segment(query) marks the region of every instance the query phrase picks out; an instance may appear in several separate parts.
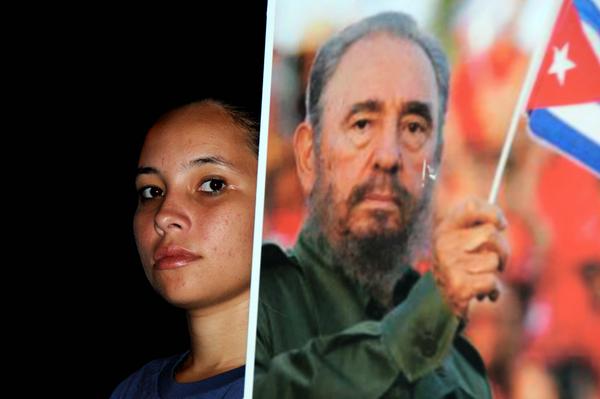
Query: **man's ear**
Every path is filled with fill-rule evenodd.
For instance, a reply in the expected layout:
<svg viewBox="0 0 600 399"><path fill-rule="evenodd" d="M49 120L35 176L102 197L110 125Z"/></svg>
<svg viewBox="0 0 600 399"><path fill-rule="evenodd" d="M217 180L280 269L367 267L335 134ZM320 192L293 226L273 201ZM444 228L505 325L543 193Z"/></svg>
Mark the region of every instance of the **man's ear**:
<svg viewBox="0 0 600 399"><path fill-rule="evenodd" d="M305 197L309 196L315 183L317 162L314 147L315 142L314 131L312 127L308 122L304 121L295 130L293 142L297 173L304 192Z"/></svg>

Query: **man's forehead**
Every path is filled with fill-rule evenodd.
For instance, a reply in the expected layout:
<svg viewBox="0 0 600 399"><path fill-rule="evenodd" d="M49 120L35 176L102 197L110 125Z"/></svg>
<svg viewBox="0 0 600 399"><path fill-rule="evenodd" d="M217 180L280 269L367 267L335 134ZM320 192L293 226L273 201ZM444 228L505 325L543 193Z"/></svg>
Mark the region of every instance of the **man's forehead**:
<svg viewBox="0 0 600 399"><path fill-rule="evenodd" d="M406 101L417 101L437 107L438 89L432 64L425 52L419 45L407 39L397 37L387 33L377 33L363 38L351 45L342 57L336 69L325 88L324 97L325 108L345 108L368 101L376 101L385 106L402 107Z"/></svg>

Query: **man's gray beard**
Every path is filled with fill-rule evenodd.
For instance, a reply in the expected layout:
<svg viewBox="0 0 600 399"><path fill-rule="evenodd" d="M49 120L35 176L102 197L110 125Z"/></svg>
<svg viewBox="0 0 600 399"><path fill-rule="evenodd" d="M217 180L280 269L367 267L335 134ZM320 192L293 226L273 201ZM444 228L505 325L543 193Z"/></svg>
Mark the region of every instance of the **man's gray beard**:
<svg viewBox="0 0 600 399"><path fill-rule="evenodd" d="M393 293L396 282L413 262L416 256L429 249L431 226L430 208L432 185L427 186L420 201L416 201L411 195L412 204L403 203L402 212L408 212L399 230L384 229L360 236L352 232L348 225L348 214L336 218L331 183L324 187L319 175L309 201L310 210L307 222L317 234L322 236L332 249L335 265L340 267L347 276L356 281L387 310L393 307ZM373 217L383 225L389 216L384 212L374 211Z"/></svg>

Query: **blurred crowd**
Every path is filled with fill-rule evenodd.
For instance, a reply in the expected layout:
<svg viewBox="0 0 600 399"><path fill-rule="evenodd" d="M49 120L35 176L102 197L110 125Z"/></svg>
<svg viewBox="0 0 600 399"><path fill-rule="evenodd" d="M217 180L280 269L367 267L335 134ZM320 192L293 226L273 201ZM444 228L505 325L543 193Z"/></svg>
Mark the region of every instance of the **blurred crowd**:
<svg viewBox="0 0 600 399"><path fill-rule="evenodd" d="M574 162L533 140L527 132L527 119L523 116L505 174L498 202L505 212L509 222L508 232L512 251L506 270L500 300L494 304L488 301L473 303L466 333L480 352L487 366L496 398L600 398L600 179ZM458 201L472 195L487 198L499 156L528 65L532 47L520 26L532 26L531 18L539 17L535 10L548 4L542 0L494 2L474 1L427 1L435 10L429 20L431 28L447 47L452 66L451 97L445 132L444 155L435 200L436 213L442 213ZM294 243L305 214L305 203L296 175L291 142L294 129L304 115L304 91L310 65L320 42L340 27L326 20L317 20L307 27L297 47L292 51L276 45L273 62L269 133L264 238L288 247ZM497 20L490 32L481 32L482 24L477 18L488 12ZM489 3L501 4L504 20L493 9L489 11ZM474 40L473 28L479 31L479 40ZM427 269L428 260L424 258L421 269Z"/></svg>

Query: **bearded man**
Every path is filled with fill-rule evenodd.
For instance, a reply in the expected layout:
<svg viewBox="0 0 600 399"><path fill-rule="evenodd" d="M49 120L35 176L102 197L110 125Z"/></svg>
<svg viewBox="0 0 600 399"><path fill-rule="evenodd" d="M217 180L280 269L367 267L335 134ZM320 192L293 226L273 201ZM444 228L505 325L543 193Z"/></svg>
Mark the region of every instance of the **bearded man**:
<svg viewBox="0 0 600 399"><path fill-rule="evenodd" d="M472 198L450 212L432 229L431 202L435 172L440 162L443 144L442 129L447 106L449 73L446 57L437 42L420 31L413 20L402 13L383 13L359 21L329 39L318 52L312 67L306 97L307 118L295 129L294 146L297 172L309 205L309 214L296 244L289 253L269 243L263 247L258 318L254 398L491 398L483 364L476 350L460 335L471 299L497 298L498 275L507 257L504 216L497 207ZM431 251L432 270L421 276L412 268L423 251Z"/></svg>

